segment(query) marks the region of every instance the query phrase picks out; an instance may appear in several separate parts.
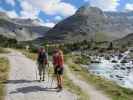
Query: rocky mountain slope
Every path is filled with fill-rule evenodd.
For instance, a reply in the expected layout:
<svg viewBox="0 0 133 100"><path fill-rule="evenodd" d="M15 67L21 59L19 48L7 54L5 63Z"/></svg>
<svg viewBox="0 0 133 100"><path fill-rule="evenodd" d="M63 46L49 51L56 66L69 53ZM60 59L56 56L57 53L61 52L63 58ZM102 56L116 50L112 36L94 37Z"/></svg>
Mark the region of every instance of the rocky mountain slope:
<svg viewBox="0 0 133 100"><path fill-rule="evenodd" d="M40 37L44 37L46 32L50 29L50 28L40 25L38 20L24 19L11 19L4 13L0 12L0 35L6 36L6 37L10 38L14 38L18 40L19 41L26 41L35 39Z"/></svg>
<svg viewBox="0 0 133 100"><path fill-rule="evenodd" d="M111 40L109 41L116 39L121 38L133 32L133 12L104 12L98 8L87 6L89 5L84 5L86 6L81 7L74 15L67 18L56 25L53 29L49 30L45 38L49 40L62 41L69 42L85 40L93 40L91 39L98 41L106 41Z"/></svg>
<svg viewBox="0 0 133 100"><path fill-rule="evenodd" d="M133 33L130 34L120 39L115 41L115 43L119 44L120 45L133 46Z"/></svg>

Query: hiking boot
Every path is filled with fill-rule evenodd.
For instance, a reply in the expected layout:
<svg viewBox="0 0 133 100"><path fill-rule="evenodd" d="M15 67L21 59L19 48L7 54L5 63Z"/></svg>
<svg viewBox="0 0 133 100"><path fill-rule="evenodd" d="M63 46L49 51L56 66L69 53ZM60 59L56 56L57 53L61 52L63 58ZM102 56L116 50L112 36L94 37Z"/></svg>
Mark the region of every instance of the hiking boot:
<svg viewBox="0 0 133 100"><path fill-rule="evenodd" d="M61 86L58 88L61 90L63 90L63 87Z"/></svg>
<svg viewBox="0 0 133 100"><path fill-rule="evenodd" d="M57 92L61 92L63 89L64 88L58 88Z"/></svg>
<svg viewBox="0 0 133 100"><path fill-rule="evenodd" d="M58 86L53 89L59 89L59 86Z"/></svg>
<svg viewBox="0 0 133 100"><path fill-rule="evenodd" d="M43 75L43 80L41 81L45 81L45 77Z"/></svg>
<svg viewBox="0 0 133 100"><path fill-rule="evenodd" d="M58 86L57 90L58 88L57 92L61 92L63 89L63 87L62 86Z"/></svg>
<svg viewBox="0 0 133 100"><path fill-rule="evenodd" d="M39 81L40 83L42 79L41 76Z"/></svg>

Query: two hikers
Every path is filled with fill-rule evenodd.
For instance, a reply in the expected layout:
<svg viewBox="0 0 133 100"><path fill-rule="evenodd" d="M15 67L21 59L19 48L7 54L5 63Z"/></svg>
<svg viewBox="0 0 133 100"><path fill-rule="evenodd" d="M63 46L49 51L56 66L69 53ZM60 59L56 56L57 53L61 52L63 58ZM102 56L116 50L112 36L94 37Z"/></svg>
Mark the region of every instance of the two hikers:
<svg viewBox="0 0 133 100"><path fill-rule="evenodd" d="M46 66L48 63L48 56L44 48L41 47L38 51L38 56L37 60L38 64L38 68L40 79L39 81L45 81L45 76Z"/></svg>
<svg viewBox="0 0 133 100"><path fill-rule="evenodd" d="M58 48L56 48L53 53L53 59L54 73L56 77L57 81L57 87L55 88L59 89L59 91L63 89L63 79L64 65L64 61L63 52ZM38 53L38 57L37 62L38 60L38 66L39 64L38 69L40 78L40 82L41 80L44 81L45 80L45 76L46 66L48 63L48 57L47 53L44 48L40 48Z"/></svg>

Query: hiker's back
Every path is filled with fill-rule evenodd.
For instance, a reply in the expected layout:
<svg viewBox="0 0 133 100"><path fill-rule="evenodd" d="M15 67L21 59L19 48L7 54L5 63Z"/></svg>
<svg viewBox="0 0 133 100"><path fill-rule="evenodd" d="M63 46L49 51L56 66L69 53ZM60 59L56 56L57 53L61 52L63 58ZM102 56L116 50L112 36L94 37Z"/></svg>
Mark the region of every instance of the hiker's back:
<svg viewBox="0 0 133 100"><path fill-rule="evenodd" d="M45 52L39 52L38 57L38 62L41 63L43 63L46 59L47 61L48 56L47 58L47 53Z"/></svg>
<svg viewBox="0 0 133 100"><path fill-rule="evenodd" d="M56 67L57 66L63 67L64 63L64 61L63 52L61 50L59 51L53 55L53 63Z"/></svg>

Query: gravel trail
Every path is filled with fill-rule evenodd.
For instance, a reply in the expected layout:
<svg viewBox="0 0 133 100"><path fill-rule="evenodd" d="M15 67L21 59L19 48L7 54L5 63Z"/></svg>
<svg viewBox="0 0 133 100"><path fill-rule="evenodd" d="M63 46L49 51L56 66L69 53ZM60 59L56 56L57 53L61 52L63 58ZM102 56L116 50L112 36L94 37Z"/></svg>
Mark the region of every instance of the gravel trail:
<svg viewBox="0 0 133 100"><path fill-rule="evenodd" d="M55 82L52 83L54 83L51 88L50 84L52 80L47 78L45 82L39 82L35 81L36 79L36 71L37 67L34 61L31 60L27 58L21 53L17 51L12 50L11 53L6 55L8 58L10 62L10 68L9 79L6 84L6 95L5 100L76 100L76 96L65 90L62 90L64 91L58 93L56 90L52 89L53 88L55 87Z"/></svg>
<svg viewBox="0 0 133 100"><path fill-rule="evenodd" d="M75 74L71 73L71 72L67 65L65 67L67 72L67 76L73 81L73 83L80 87L81 89L89 95L90 99L91 100L112 100L107 96L102 92L103 91L98 90L93 86L90 84L89 84L82 80L78 79L78 78Z"/></svg>

